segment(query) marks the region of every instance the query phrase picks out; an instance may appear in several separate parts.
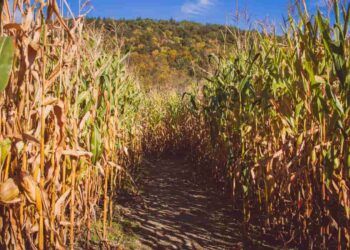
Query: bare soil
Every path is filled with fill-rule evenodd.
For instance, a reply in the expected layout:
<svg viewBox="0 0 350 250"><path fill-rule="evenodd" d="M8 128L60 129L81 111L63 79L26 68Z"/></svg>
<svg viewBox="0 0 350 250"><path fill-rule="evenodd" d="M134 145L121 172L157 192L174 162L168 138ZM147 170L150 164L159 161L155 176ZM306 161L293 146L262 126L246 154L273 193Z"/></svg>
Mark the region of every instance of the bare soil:
<svg viewBox="0 0 350 250"><path fill-rule="evenodd" d="M139 249L204 249L209 250L220 249L243 249L241 229L241 225L237 211L233 210L232 205L228 200L220 196L212 189L209 186L197 185L193 178L190 166L184 159L165 159L153 160L144 165L144 172L142 176L140 189L142 193L139 197L129 198L122 197L118 201L119 205L125 219L138 224L137 230L134 230L139 242ZM255 249L269 249L269 247L264 246L255 242L250 248Z"/></svg>

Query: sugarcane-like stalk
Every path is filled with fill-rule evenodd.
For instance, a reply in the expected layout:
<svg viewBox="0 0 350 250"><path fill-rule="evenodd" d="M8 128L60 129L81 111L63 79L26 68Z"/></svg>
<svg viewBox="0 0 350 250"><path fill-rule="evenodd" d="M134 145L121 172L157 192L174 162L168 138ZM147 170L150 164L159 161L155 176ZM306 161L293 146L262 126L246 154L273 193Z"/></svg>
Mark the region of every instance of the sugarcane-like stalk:
<svg viewBox="0 0 350 250"><path fill-rule="evenodd" d="M109 167L107 166L105 170L104 185L104 200L103 217L103 238L106 242L107 240L107 224L108 206L108 199L109 201L108 192L108 185L109 171Z"/></svg>
<svg viewBox="0 0 350 250"><path fill-rule="evenodd" d="M40 118L40 171L40 189L44 190L45 172L44 174L45 166L45 115L44 113L45 109L44 104L45 96L46 74L46 55L47 33L45 21L43 21L43 34L42 61L43 61L42 68L41 96L40 107L41 111ZM39 250L44 249L44 221L41 200L37 196L37 204L39 211L39 241L38 246ZM41 196L40 192L37 192L37 195ZM42 17L43 20L45 19Z"/></svg>

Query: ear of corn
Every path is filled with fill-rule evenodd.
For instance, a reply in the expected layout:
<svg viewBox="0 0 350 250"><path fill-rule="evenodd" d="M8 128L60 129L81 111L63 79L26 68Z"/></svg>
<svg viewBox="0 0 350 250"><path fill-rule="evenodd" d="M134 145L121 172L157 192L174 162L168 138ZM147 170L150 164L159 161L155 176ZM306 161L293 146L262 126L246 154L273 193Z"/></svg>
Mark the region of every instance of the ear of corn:
<svg viewBox="0 0 350 250"><path fill-rule="evenodd" d="M19 195L19 189L12 178L10 178L5 181L6 182L0 183L0 202L3 204L10 204L18 202L20 202Z"/></svg>

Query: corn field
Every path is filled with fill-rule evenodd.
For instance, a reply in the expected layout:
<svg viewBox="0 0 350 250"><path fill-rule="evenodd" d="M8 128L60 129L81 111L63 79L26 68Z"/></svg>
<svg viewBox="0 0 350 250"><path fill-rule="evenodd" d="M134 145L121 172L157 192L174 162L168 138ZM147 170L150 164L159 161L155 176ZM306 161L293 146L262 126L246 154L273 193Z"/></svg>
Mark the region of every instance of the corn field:
<svg viewBox="0 0 350 250"><path fill-rule="evenodd" d="M108 247L108 226L113 217L113 199L124 181L132 180L131 173L141 161L143 155L152 156L164 153L183 154L192 160L196 175L214 179L219 193L230 194L234 206L241 211L243 239L247 242L253 225L261 225L262 234L269 232L287 247L299 246L304 249L350 249L350 39L349 33L350 4L345 1L333 1L330 18L317 11L313 16L302 3L296 3L297 17L289 16L282 35L260 32L231 33L235 42L232 50L227 52L225 57L209 56L212 72L203 82L184 94L144 94L133 76L127 73L126 62L127 55L122 55L116 39L108 37L106 32L85 25L83 16L63 18L62 11L71 12L65 1L59 7L55 0L27 1L4 1L0 2L0 247L7 249L51 249L76 248L78 239L89 245L91 224L100 219L104 225L99 240Z"/></svg>
<svg viewBox="0 0 350 250"><path fill-rule="evenodd" d="M298 246L302 249L350 249L350 134L350 44L349 31L350 3L333 1L330 18L318 12L314 15L309 14L305 4L297 3L298 18L289 17L282 36L260 32L249 32L242 35L231 32L235 39L235 46L227 58L210 57L214 71L200 89L190 91L178 99L184 104L172 104L172 110L181 110L180 114L163 108L164 120L151 137L158 140L156 148L165 143L173 142L170 151L176 150L179 145L185 148L189 158L193 160L198 175L213 176L219 189L226 193L231 193L233 203L242 213L242 230L244 238L248 238L251 225L263 225L265 232L273 232L277 239L286 246ZM168 136L159 138L160 133Z"/></svg>
<svg viewBox="0 0 350 250"><path fill-rule="evenodd" d="M0 139L1 159L0 209L1 227L0 245L2 249L62 249L67 246L75 249L76 237L91 226L92 221L96 219L96 210L102 200L102 211L103 230L100 241L106 241L107 227L113 211L113 197L117 188L124 178L128 178L128 168L138 163L140 155L140 146L138 116L141 93L134 79L126 73L124 61L116 44L105 42L103 33L83 28L83 17L72 17L66 20L61 15L61 10L55 0L43 1L11 1L12 5L6 0L1 2L0 74ZM88 230L86 241L88 245L90 234ZM70 11L68 4L65 8Z"/></svg>

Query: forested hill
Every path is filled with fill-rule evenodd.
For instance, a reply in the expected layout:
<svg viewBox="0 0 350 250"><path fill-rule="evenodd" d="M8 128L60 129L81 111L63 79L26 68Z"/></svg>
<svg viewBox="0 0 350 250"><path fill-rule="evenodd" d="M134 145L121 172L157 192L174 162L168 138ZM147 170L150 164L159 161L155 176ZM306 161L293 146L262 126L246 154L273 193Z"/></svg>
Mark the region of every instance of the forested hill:
<svg viewBox="0 0 350 250"><path fill-rule="evenodd" d="M208 56L212 53L219 55L223 53L232 42L232 36L226 27L222 25L209 24L205 25L197 23L186 21L177 22L173 20L157 20L147 19L125 20L103 19L89 19L88 24L99 27L103 26L114 35L117 35L119 41L122 42L124 50L130 52L130 61L129 65L139 78L144 86L153 88L184 87L194 80L199 79L205 74L203 70L209 70L209 65Z"/></svg>

